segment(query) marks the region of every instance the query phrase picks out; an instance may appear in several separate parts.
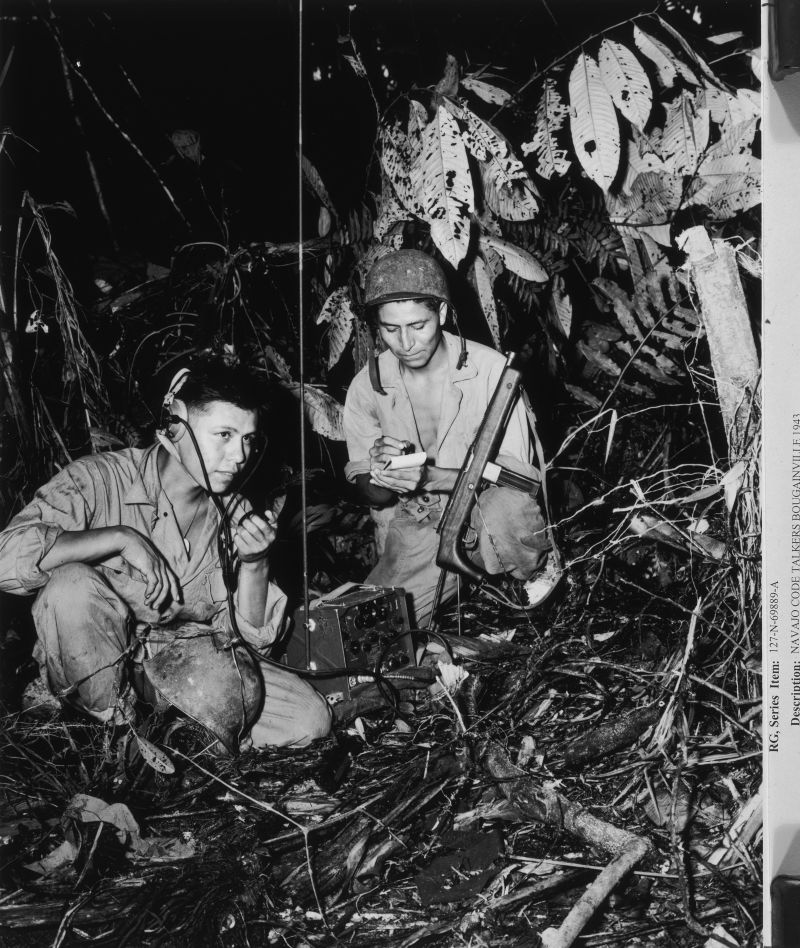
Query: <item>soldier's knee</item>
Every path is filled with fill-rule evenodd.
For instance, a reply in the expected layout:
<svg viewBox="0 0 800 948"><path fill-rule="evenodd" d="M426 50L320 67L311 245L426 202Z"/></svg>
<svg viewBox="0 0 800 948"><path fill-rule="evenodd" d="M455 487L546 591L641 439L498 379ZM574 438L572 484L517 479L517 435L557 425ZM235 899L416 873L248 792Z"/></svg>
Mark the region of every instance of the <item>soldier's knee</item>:
<svg viewBox="0 0 800 948"><path fill-rule="evenodd" d="M305 729L307 733L307 743L326 737L331 730L333 717L331 707L325 699L316 694L317 699L309 708Z"/></svg>
<svg viewBox="0 0 800 948"><path fill-rule="evenodd" d="M69 563L57 567L50 572L50 576L46 584L41 591L40 596L46 599L67 594L73 603L79 601L89 587L96 585L100 577L95 568L83 563Z"/></svg>
<svg viewBox="0 0 800 948"><path fill-rule="evenodd" d="M296 691L290 712L284 707L267 706L261 717L253 726L247 741L242 744L243 749L247 746L258 748L269 746L304 748L314 741L326 737L331 730L333 717L330 705L321 695L305 683L298 680Z"/></svg>

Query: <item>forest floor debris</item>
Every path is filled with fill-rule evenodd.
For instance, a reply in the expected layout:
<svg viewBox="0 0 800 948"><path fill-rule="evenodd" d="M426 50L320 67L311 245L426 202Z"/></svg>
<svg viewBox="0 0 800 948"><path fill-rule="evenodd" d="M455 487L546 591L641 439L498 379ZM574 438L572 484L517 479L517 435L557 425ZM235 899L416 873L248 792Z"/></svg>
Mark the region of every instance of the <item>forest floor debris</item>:
<svg viewBox="0 0 800 948"><path fill-rule="evenodd" d="M304 751L247 752L235 760L214 758L196 727L174 728L166 748L176 773L160 773L144 761L139 747L161 746L167 722L153 719L141 725L139 741L42 707L3 718L1 931L3 945L241 945L467 946L554 945L757 945L760 931L760 745L755 708L757 681L748 649L722 655L710 615L694 621L694 644L685 662L692 609L664 608L663 596L625 588L609 576L598 584L573 574L566 597L543 615L507 610L479 592L443 625L444 634L470 675L455 699L403 692L398 710L384 707L338 727L335 737ZM130 821L84 818L74 802L92 800ZM48 873L32 869L46 859L69 843L71 855ZM588 589L593 597L591 623L584 614Z"/></svg>

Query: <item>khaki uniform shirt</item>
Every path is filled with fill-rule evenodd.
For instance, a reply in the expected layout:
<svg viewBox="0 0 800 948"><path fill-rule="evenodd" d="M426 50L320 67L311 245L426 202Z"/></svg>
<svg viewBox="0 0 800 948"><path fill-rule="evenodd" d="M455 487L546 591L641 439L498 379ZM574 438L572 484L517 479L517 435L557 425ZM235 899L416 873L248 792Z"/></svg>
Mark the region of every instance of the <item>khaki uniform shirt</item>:
<svg viewBox="0 0 800 948"><path fill-rule="evenodd" d="M441 403L435 456L427 460L442 468L460 469L490 402L506 360L499 352L474 342L467 343L467 362L461 369L456 368L461 346L457 336L444 331L443 341L447 348L449 371ZM420 440L411 405L397 358L388 350L380 354L378 361L381 383L387 395L381 395L372 389L367 366L356 375L347 393L343 420L349 456L345 471L348 480L355 481L356 476L370 472L369 450L379 436L386 435L410 441L419 449ZM496 461L528 476L535 476L529 429L524 407L520 399L511 415ZM438 500L437 492L426 492L426 496Z"/></svg>
<svg viewBox="0 0 800 948"><path fill-rule="evenodd" d="M177 576L184 598L163 616L144 603L145 579L118 555L94 565L115 591L130 606L139 624L170 630L190 621L206 623L215 630L231 635L226 592L217 543L219 515L213 503L208 505L201 535L194 549L187 550L171 504L160 483L157 463L160 444L146 449L129 449L84 457L71 463L37 491L32 501L0 532L0 590L17 594L33 593L48 582L49 574L39 566L61 533L121 525L133 528L152 541ZM248 622L237 609L237 621L242 634L258 649L273 642L279 633L286 603L285 594L270 582L263 623L257 627ZM238 496L232 505L233 523L250 506Z"/></svg>

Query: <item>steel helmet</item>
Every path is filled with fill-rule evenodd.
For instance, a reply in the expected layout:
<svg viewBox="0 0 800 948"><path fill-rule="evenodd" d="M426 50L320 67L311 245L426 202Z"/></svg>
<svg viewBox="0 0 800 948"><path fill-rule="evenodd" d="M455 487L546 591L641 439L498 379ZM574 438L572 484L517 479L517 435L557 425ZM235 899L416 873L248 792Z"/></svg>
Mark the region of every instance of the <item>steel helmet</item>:
<svg viewBox="0 0 800 948"><path fill-rule="evenodd" d="M366 277L365 285L364 304L365 308L378 306L384 303L394 301L418 299L431 299L451 304L450 292L444 272L439 264L429 255L417 250L406 249L394 251L380 258L372 267Z"/></svg>
<svg viewBox="0 0 800 948"><path fill-rule="evenodd" d="M257 719L263 702L264 690L262 675L255 662L245 650L232 648L218 650L213 633L190 637L177 638L155 655L143 662L145 674L156 690L173 706L209 730L232 755L238 754L240 742Z"/></svg>

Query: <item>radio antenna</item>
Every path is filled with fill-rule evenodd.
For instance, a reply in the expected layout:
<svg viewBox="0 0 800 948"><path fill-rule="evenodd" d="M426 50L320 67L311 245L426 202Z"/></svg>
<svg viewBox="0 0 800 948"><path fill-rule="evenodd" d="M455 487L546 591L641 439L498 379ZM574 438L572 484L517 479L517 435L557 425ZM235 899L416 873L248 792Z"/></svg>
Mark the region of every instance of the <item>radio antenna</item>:
<svg viewBox="0 0 800 948"><path fill-rule="evenodd" d="M298 149L298 176L297 180L298 194L298 256L299 364L300 428L301 504L302 530L302 559L304 620L306 647L306 656L310 657L309 583L308 558L308 530L306 468L305 368L304 364L305 344L304 272L303 189L303 117L302 113L303 93L303 0L298 0L298 118L297 127Z"/></svg>

